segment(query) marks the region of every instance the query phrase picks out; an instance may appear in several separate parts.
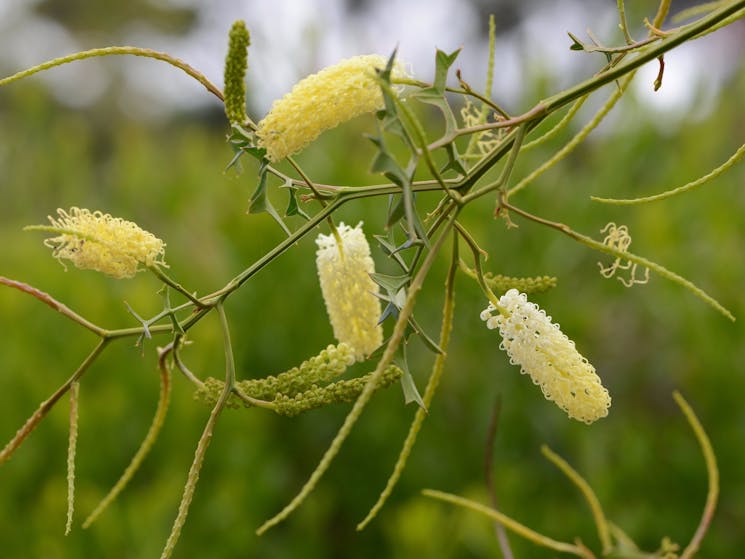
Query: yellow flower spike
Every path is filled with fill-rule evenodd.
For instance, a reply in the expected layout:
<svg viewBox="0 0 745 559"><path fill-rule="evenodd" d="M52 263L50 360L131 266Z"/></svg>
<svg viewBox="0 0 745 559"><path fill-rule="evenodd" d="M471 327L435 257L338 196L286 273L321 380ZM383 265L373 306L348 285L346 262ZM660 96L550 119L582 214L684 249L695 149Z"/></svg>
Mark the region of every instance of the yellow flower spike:
<svg viewBox="0 0 745 559"><path fill-rule="evenodd" d="M534 383L540 386L545 397L554 402L572 418L589 424L607 415L611 402L610 394L603 386L593 366L576 350L574 342L568 338L543 310L527 300L527 296L512 288L500 298L499 303L506 313L492 316L496 308L491 304L480 314L489 329L498 328L503 340L500 346L510 356L510 364L521 365L521 373L530 375Z"/></svg>
<svg viewBox="0 0 745 559"><path fill-rule="evenodd" d="M95 270L119 279L133 277L141 266L165 265L163 258L165 243L150 233L142 229L134 223L97 211L93 212L73 206L68 212L62 209L57 210L58 218L48 217L52 226L28 226L25 230L41 230L60 234L44 241L45 245L53 249L53 256L59 260L69 259L77 268Z"/></svg>
<svg viewBox="0 0 745 559"><path fill-rule="evenodd" d="M270 111L263 120L259 122L256 134L259 139L258 145L266 149L268 160L275 162L302 150L323 132L362 114L373 112L383 108L383 98L380 88L375 79L375 70L386 68L387 60L379 55L363 55L344 60L298 82L288 94L273 103ZM393 79L408 77L401 63L395 63L391 74Z"/></svg>
<svg viewBox="0 0 745 559"><path fill-rule="evenodd" d="M316 263L323 296L335 336L339 342L348 344L352 348L356 361L364 359L382 343L382 328L378 323L381 313L380 301L377 297L378 287L369 275L375 271L369 245L361 228L361 221L354 229L341 222L337 229L342 243L340 247L334 235L319 235L316 241L318 246Z"/></svg>

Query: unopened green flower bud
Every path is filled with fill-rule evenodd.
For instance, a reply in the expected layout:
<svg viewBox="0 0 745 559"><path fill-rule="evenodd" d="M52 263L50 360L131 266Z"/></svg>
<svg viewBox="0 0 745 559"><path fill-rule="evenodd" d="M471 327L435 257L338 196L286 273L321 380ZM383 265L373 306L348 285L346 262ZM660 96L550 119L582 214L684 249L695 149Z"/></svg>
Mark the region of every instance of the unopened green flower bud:
<svg viewBox="0 0 745 559"><path fill-rule="evenodd" d="M225 113L230 122L241 125L247 121L246 109L246 90L245 79L248 55L247 50L250 43L250 36L243 20L237 20L230 29L228 51L226 57L224 75L224 93Z"/></svg>
<svg viewBox="0 0 745 559"><path fill-rule="evenodd" d="M557 285L557 278L552 276L520 277L515 277L500 275L493 275L490 273L485 273L484 278L488 286L496 293L505 293L511 289L515 289L523 293L530 294L543 292L549 290Z"/></svg>
<svg viewBox="0 0 745 559"><path fill-rule="evenodd" d="M276 414L287 416L292 416L333 403L349 403L355 401L371 378L374 373L369 373L361 377L335 382L323 387L314 386L310 389L293 397L285 395L278 395L274 402ZM388 387L400 378L403 374L401 369L392 365L385 370L375 389Z"/></svg>
<svg viewBox="0 0 745 559"><path fill-rule="evenodd" d="M308 359L298 366L276 376L271 375L264 378L243 380L236 382L236 387L244 394L256 399L271 401L279 394L294 395L318 384L324 384L343 374L349 365L354 364L354 355L350 345L343 343L336 345L329 345L317 355ZM194 397L210 404L214 404L220 396L224 385L223 381L210 377L204 381L204 386L199 388ZM235 395L231 395L227 403L228 407L250 406L245 402Z"/></svg>

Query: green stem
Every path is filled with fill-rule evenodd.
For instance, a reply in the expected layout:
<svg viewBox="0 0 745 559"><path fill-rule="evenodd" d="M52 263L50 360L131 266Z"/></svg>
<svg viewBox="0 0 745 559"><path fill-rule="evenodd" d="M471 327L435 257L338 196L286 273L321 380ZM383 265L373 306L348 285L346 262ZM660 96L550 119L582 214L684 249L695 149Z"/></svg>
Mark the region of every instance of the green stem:
<svg viewBox="0 0 745 559"><path fill-rule="evenodd" d="M67 466L67 517L65 531L65 535L69 535L72 525L74 509L75 491L75 460L78 436L79 404L79 381L74 381L70 388L69 436L68 441Z"/></svg>
<svg viewBox="0 0 745 559"><path fill-rule="evenodd" d="M587 481L561 457L550 449L546 444L541 447L541 452L569 478L582 493L590 508L598 531L598 535L603 549L603 555L607 555L612 550L612 543L609 528L609 524L607 520L597 497Z"/></svg>
<svg viewBox="0 0 745 559"><path fill-rule="evenodd" d="M690 559L696 554L712 520L717 504L719 492L719 473L716 458L709 437L690 406L678 391L672 393L676 402L684 414L694 432L702 451L705 460L708 476L708 489L706 502L700 523L691 541L680 555L680 559Z"/></svg>
<svg viewBox="0 0 745 559"><path fill-rule="evenodd" d="M224 340L226 368L225 384L222 392L212 411L199 440L192 464L189 471L177 515L166 543L161 555L161 559L169 559L175 547L188 514L206 452L211 440L215 425L220 414L224 408L233 389L235 381L235 367L227 319L222 302L216 305Z"/></svg>
<svg viewBox="0 0 745 559"><path fill-rule="evenodd" d="M163 61L183 71L203 85L208 91L222 101L224 100L222 92L201 73L182 61L166 53L156 51L149 49L130 46L113 46L109 47L92 49L53 59L7 77L0 79L0 87L54 67L81 60L98 57L117 55L130 55L156 59Z"/></svg>
<svg viewBox="0 0 745 559"><path fill-rule="evenodd" d="M449 344L453 321L454 299L454 287L455 273L458 267L457 235L453 236L453 249L450 266L445 285L445 299L442 318L439 346L443 351L437 354L422 400L424 407L418 407L392 473L378 499L366 516L357 526L358 531L363 530L375 517L390 496L403 471L422 425L426 417L443 372L446 359L446 352Z"/></svg>
<svg viewBox="0 0 745 559"><path fill-rule="evenodd" d="M122 492L139 468L157 439L165 420L169 405L171 388L171 374L165 361L167 356L176 345L176 342L159 351L158 367L160 374L160 392L155 414L143 441L128 465L118 480L106 495L84 521L82 527L86 530L116 498Z"/></svg>
<svg viewBox="0 0 745 559"><path fill-rule="evenodd" d="M541 136L523 145L522 149L523 151L531 149L540 145L551 139L567 125L574 117L586 100L588 96L584 96L575 101L565 116L555 125L549 130Z"/></svg>
<svg viewBox="0 0 745 559"><path fill-rule="evenodd" d="M598 202L616 205L632 205L653 202L663 200L694 189L716 178L728 170L738 162L745 154L745 144L743 144L727 161L700 178L679 187L665 191L655 195L631 199L616 199L591 196L591 200Z"/></svg>
<svg viewBox="0 0 745 559"><path fill-rule="evenodd" d="M429 149L435 149L452 141L460 136L490 129L512 127L527 122L536 123L557 109L580 98L601 87L618 79L685 42L698 36L717 24L745 8L745 0L737 0L731 4L726 5L695 22L664 38L648 49L640 52L634 57L627 57L625 61L610 68L608 70L540 102L524 114L507 120L457 130L435 142ZM666 16L667 10L663 5L669 5L669 1L663 0L654 23Z"/></svg>
<svg viewBox="0 0 745 559"><path fill-rule="evenodd" d="M581 547L568 543L555 540L537 532L518 522L498 511L476 502L448 493L436 490L428 489L423 489L422 494L429 497L443 501L478 512L501 524L506 528L518 535L536 544L553 550L559 552L570 553L584 558L587 555Z"/></svg>
<svg viewBox="0 0 745 559"><path fill-rule="evenodd" d="M432 246L410 286L406 301L400 312L390 339L382 356L374 372L350 411L338 432L316 468L300 491L284 509L261 525L256 531L257 535L261 535L274 526L286 519L305 499L315 487L334 459L375 390L377 385L385 370L392 361L399 346L403 339L414 305L417 296L446 236L452 227L458 213L456 209Z"/></svg>
<svg viewBox="0 0 745 559"><path fill-rule="evenodd" d="M68 318L79 324L102 338L108 336L109 331L98 326L89 321L73 311L68 307L54 298L49 294L31 286L25 283L0 276L0 284L17 289L32 296Z"/></svg>
<svg viewBox="0 0 745 559"><path fill-rule="evenodd" d="M479 197L489 192L496 190L503 192L506 184L509 179L518 155L521 149L522 143L526 133L526 125L522 125L518 127L516 135L512 145L508 159L503 168L497 180L493 183L484 186L474 191L463 197L462 203L466 204L470 201Z"/></svg>
<svg viewBox="0 0 745 559"><path fill-rule="evenodd" d="M615 105L624 93L634 74L631 73L623 80L619 86L607 100L588 123L566 144L553 156L521 180L506 193L508 198L525 187L562 160L578 146L599 124Z"/></svg>
<svg viewBox="0 0 745 559"><path fill-rule="evenodd" d="M156 264L148 267L148 268L157 278L183 295L198 308L205 308L207 305L194 295L188 291L176 281L171 278Z"/></svg>
<svg viewBox="0 0 745 559"><path fill-rule="evenodd" d="M0 465L8 461L15 451L33 431L44 418L62 396L69 391L74 383L78 381L89 368L108 344L110 340L105 338L100 340L98 344L68 380L59 387L48 399L41 403L39 407L0 452Z"/></svg>
<svg viewBox="0 0 745 559"><path fill-rule="evenodd" d="M625 40L628 45L634 44L634 41L631 37L628 28L627 17L626 19L624 0L617 0L617 7L619 15L620 26L624 35Z"/></svg>
<svg viewBox="0 0 745 559"><path fill-rule="evenodd" d="M734 315L711 296L688 280L652 261L634 254L611 247L573 230L565 224L550 221L531 214L507 203L503 203L506 208L530 220L555 229L587 246L596 250L631 262L648 268L659 275L684 287L731 320L735 321Z"/></svg>

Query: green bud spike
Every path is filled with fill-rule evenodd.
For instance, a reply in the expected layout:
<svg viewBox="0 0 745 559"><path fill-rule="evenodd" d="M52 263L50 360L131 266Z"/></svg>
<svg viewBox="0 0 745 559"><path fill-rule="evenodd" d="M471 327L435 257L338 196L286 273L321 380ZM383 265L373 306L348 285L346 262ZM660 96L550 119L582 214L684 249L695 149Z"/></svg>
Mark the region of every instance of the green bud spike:
<svg viewBox="0 0 745 559"><path fill-rule="evenodd" d="M248 58L247 50L250 43L250 36L243 20L237 20L231 28L229 35L229 45L225 63L224 78L224 93L225 113L231 124L243 125L247 121L246 107L246 93L245 76L247 68Z"/></svg>
<svg viewBox="0 0 745 559"><path fill-rule="evenodd" d="M245 394L253 398L264 400L273 400L279 394L294 396L319 384L325 384L344 373L349 365L354 364L354 355L350 346L341 342L338 346L330 345L323 349L319 354L308 359L298 366L276 376L268 376L264 378L243 380L236 383L236 387ZM196 391L195 398L214 406L221 393L224 385L223 381L211 377L204 380L204 385ZM233 394L227 402L227 407L236 408L249 405Z"/></svg>
<svg viewBox="0 0 745 559"><path fill-rule="evenodd" d="M544 292L557 286L557 278L552 276L520 277L513 277L501 275L493 275L487 272L484 276L484 278L488 286L496 293L503 293L513 288L523 293L530 294Z"/></svg>
<svg viewBox="0 0 745 559"><path fill-rule="evenodd" d="M352 379L339 381L323 386L316 384L310 384L303 392L283 392L278 390L271 397L275 412L280 415L291 417L310 410L334 403L347 403L355 401L374 373L369 373L364 376ZM211 377L204 380L204 385L195 392L195 398L211 405L216 402L222 391L225 382ZM404 372L396 366L392 365L385 370L376 389L385 388L399 380ZM230 408L251 407L247 403L232 394L225 406ZM257 397L257 393L251 391L251 381L244 381L236 384L241 391L252 397Z"/></svg>
<svg viewBox="0 0 745 559"><path fill-rule="evenodd" d="M274 399L275 411L280 415L291 417L312 409L335 403L350 403L356 400L374 373L369 373L364 376L348 380L338 381L323 387L313 386L310 390L298 394L293 397L285 395L279 395ZM401 369L395 366L389 366L384 372L376 389L388 387L399 379L403 373Z"/></svg>

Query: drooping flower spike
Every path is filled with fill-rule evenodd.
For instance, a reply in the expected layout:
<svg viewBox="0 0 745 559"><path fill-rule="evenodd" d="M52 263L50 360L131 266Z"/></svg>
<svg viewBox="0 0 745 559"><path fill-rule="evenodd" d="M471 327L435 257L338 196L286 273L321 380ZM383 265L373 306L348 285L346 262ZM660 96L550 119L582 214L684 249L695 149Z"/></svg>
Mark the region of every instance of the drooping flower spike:
<svg viewBox="0 0 745 559"><path fill-rule="evenodd" d="M535 304L528 301L526 295L512 288L499 299L500 313L492 303L480 314L489 329L498 328L503 340L499 347L508 353L510 363L521 366L521 373L530 375L534 383L540 386L545 398L553 401L572 418L589 424L607 415L611 402L610 394L603 386L593 366L576 350L575 345L560 329L558 324L554 324L549 316Z"/></svg>
<svg viewBox="0 0 745 559"><path fill-rule="evenodd" d="M373 112L383 108L383 99L380 87L375 79L375 71L385 69L387 62L381 55L363 55L344 60L298 82L289 93L274 102L269 113L259 122L256 134L259 139L258 145L265 148L267 159L276 162L303 149L323 132L362 114ZM391 76L394 80L408 76L401 63L394 63Z"/></svg>
<svg viewBox="0 0 745 559"><path fill-rule="evenodd" d="M341 242L341 247L334 235L319 235L316 241L318 246L316 262L322 292L334 334L338 341L350 345L357 361L364 359L382 343L382 327L378 324L381 314L381 304L377 296L378 286L369 275L374 272L374 262L370 255L370 248L363 231L361 221L354 229L341 222L336 228Z"/></svg>
<svg viewBox="0 0 745 559"><path fill-rule="evenodd" d="M44 244L53 249L53 256L61 261L65 259L70 260L78 268L98 271L115 278L131 278L142 266L165 265L162 259L165 245L163 241L131 222L101 212L73 207L68 211L57 209L58 218L48 217L52 226L29 226L25 230L40 230L60 233L59 235L45 240Z"/></svg>

